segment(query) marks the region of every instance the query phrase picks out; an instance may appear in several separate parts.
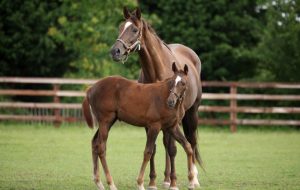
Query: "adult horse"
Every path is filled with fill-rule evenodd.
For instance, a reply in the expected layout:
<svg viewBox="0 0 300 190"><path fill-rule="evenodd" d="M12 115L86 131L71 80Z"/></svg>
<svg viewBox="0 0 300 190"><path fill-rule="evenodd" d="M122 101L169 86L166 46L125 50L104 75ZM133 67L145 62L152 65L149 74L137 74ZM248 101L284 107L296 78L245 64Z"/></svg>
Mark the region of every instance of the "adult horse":
<svg viewBox="0 0 300 190"><path fill-rule="evenodd" d="M180 44L166 44L158 37L153 29L145 20L141 18L141 12L139 8L132 12L129 12L125 6L123 12L125 20L119 27L119 35L111 50L111 55L114 61L120 61L125 62L128 56L131 52L138 51L141 68L140 76L138 81L141 83L151 83L163 80L172 76L171 63L176 62L178 68L183 68L184 64L187 64L189 69L188 78L188 87L183 104L186 111L182 121L184 133L186 137L192 146L193 150L193 166L195 175L194 178L194 182L196 186L200 185L197 176L198 172L195 164L196 160L201 166L202 162L198 151L197 142L197 124L198 118L197 114L200 103L202 91L200 76L201 72L201 62L198 56L192 49ZM164 184L168 187L170 183L170 177L171 163L174 167L174 159L176 152L175 141L168 133L164 133L163 141L166 151L166 163ZM156 175L154 163L155 147L154 152L151 158L150 165L150 179L149 186L156 186L155 181ZM168 147L175 147L175 151L169 152Z"/></svg>

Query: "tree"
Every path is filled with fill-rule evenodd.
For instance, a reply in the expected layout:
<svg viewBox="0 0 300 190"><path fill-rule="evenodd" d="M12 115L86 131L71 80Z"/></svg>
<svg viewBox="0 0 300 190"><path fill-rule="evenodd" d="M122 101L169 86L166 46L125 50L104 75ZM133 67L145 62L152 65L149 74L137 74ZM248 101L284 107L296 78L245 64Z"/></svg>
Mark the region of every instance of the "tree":
<svg viewBox="0 0 300 190"><path fill-rule="evenodd" d="M69 77L72 76L97 77L99 78L105 76L116 74L124 75L130 78L136 78L138 71L137 59L131 57L125 65L118 63L114 63L109 54L110 48L117 38L118 32L118 25L123 19L122 9L124 5L131 6L135 6L135 0L128 0L124 1L120 0L108 1L110 0L100 1L92 1L94 0L81 1L65 0L58 10L57 9L59 16L57 20L57 24L53 23L49 28L48 35L55 39L57 42L65 44L68 49L75 49L78 53L78 59L72 61L71 65L76 68L76 72L72 71L65 74Z"/></svg>
<svg viewBox="0 0 300 190"><path fill-rule="evenodd" d="M55 1L47 2L37 0L27 1L13 1L5 0L0 2L0 10L1 14L0 21L0 63L1 67L0 71L0 75L11 76L62 76L65 72L71 68L70 61L76 58L76 55L72 48L66 50L64 44L55 41L47 35L48 26L56 20L55 9L61 5L60 1Z"/></svg>
<svg viewBox="0 0 300 190"><path fill-rule="evenodd" d="M300 81L300 34L300 6L299 2L292 0L288 1L284 0L269 0L262 5L266 13L267 24L262 35L262 40L258 47L257 51L256 51L259 56L261 61L258 67L259 80L273 81L296 82Z"/></svg>
<svg viewBox="0 0 300 190"><path fill-rule="evenodd" d="M220 0L216 1L202 0L185 1L175 0L166 1L162 0L158 0L157 3L150 1L141 1L142 10L148 12L152 12L158 15L161 20L160 24L155 27L162 38L168 43L182 43L192 48L198 54L201 59L203 64L202 78L206 80L239 80L253 77L255 72L256 64L258 59L253 51L259 41L260 23L259 19L263 16L259 12L255 11L257 5L255 0L244 0L238 1Z"/></svg>

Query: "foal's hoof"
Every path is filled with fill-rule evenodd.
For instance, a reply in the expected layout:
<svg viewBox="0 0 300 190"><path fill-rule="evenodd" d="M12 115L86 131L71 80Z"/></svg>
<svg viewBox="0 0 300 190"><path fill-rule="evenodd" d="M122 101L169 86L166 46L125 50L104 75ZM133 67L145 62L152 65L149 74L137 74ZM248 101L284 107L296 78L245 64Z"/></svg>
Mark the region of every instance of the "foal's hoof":
<svg viewBox="0 0 300 190"><path fill-rule="evenodd" d="M99 182L96 182L97 189L100 190L105 190L104 186L101 181L97 181Z"/></svg>
<svg viewBox="0 0 300 190"><path fill-rule="evenodd" d="M145 190L143 183L142 185L138 185L137 188L137 190Z"/></svg>
<svg viewBox="0 0 300 190"><path fill-rule="evenodd" d="M179 190L179 188L175 186L176 187L170 187L169 190Z"/></svg>
<svg viewBox="0 0 300 190"><path fill-rule="evenodd" d="M157 187L155 186L148 186L147 190L157 190Z"/></svg>
<svg viewBox="0 0 300 190"><path fill-rule="evenodd" d="M190 183L188 187L188 190L194 190L195 189L195 185L192 183Z"/></svg>
<svg viewBox="0 0 300 190"><path fill-rule="evenodd" d="M109 186L110 190L117 190L117 188L114 184Z"/></svg>
<svg viewBox="0 0 300 190"><path fill-rule="evenodd" d="M163 186L165 189L169 189L170 185L170 182L165 181L163 182Z"/></svg>

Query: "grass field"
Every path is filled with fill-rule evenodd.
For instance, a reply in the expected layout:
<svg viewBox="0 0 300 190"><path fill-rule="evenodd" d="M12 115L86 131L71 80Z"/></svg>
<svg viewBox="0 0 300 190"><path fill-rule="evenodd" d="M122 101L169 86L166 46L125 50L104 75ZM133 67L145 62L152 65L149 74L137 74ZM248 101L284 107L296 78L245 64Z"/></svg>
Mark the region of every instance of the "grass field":
<svg viewBox="0 0 300 190"><path fill-rule="evenodd" d="M95 131L90 130L85 127L64 126L58 129L51 126L39 126L4 124L0 124L0 189L14 190L18 189L31 190L39 189L44 190L66 190L70 189L91 190L96 189L92 179L92 169L90 141ZM231 135L227 130L216 130L205 128L199 130L201 154L206 166L206 174L201 172L202 189L300 189L300 132L294 130L284 131L280 130L275 131L243 130ZM144 129L123 125L118 125L113 127L109 136L107 157L109 166L115 182L119 190L130 190L135 189L135 182L142 159L145 142L145 136ZM176 160L179 188L187 189L187 179L186 158L182 148L178 146L178 152ZM156 159L158 176L157 181L159 190L163 179L164 157L161 135L157 143L157 151ZM148 169L146 175L146 184L148 181ZM103 174L100 179L105 182Z"/></svg>

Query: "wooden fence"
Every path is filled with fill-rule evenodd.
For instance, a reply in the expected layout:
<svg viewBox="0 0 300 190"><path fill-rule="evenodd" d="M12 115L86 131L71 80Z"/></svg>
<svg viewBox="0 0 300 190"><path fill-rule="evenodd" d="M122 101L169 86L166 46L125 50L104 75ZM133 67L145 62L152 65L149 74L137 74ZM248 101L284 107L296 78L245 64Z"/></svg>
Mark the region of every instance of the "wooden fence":
<svg viewBox="0 0 300 190"><path fill-rule="evenodd" d="M300 95L299 91L300 87L300 83L257 83L235 82L205 82L202 83L204 92L202 96L203 101L228 101L228 106L205 105L205 103L199 107L200 113L206 112L211 113L224 113L229 114L229 118L223 119L219 119L199 118L199 124L214 125L229 125L232 132L237 131L237 125L289 125L300 126L300 120L282 119L247 119L238 117L238 113L261 114L300 114L300 107L281 107L268 107L246 106L239 106L239 102L246 101L285 101L300 102ZM61 89L61 85L81 85L88 86L94 83L97 80L77 79L41 78L0 77L0 96L47 96L52 97L53 102L6 102L4 101L0 102L0 109L48 109L52 110L49 115L38 114L0 114L0 120L43 121L53 122L57 127L63 122L76 122L82 119L82 114L70 117L67 117L62 114L62 110L77 110L80 114L81 103L61 103L61 97L81 97L85 96L85 91L65 90ZM242 89L289 89L297 92L293 94L266 94L264 93L256 94L238 93ZM19 89L10 89L6 86L15 85L17 84L52 85L52 89L45 90ZM215 88L220 88L224 89L225 93L210 93L206 92L206 89L213 89ZM7 88L3 88L4 84Z"/></svg>

